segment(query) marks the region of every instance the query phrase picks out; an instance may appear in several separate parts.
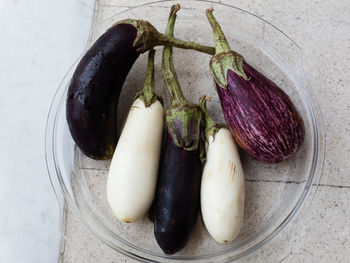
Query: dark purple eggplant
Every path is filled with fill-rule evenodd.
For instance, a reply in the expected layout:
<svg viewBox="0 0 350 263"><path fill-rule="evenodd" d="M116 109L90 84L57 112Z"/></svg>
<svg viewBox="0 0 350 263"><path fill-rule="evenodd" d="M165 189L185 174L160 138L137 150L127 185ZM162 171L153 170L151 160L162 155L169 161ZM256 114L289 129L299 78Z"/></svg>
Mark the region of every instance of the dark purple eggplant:
<svg viewBox="0 0 350 263"><path fill-rule="evenodd" d="M117 142L117 137L116 133L117 129L116 111L120 92L129 71L140 54L158 45L170 45L187 49L193 49L210 54L214 54L214 48L200 45L192 42L185 42L160 33L147 21L127 19L119 22L106 31L92 46L81 59L75 71L69 86L66 105L66 116L70 131L74 140L83 153L92 158L99 159L111 159Z"/></svg>
<svg viewBox="0 0 350 263"><path fill-rule="evenodd" d="M226 122L238 145L254 158L258 160L270 163L277 163L289 157L298 151L303 142L305 133L303 121L288 95L273 82L260 73L247 63L241 55L231 50L220 26L212 14L213 9L207 9L207 16L213 31L216 51L210 62L210 68L220 100Z"/></svg>
<svg viewBox="0 0 350 263"><path fill-rule="evenodd" d="M185 245L196 222L199 210L201 173L201 164L199 156L200 127L202 116L199 106L191 103L186 100L181 90L174 68L172 58L172 47L165 47L163 53L162 66L164 78L171 98L171 104L166 111L166 125L168 132L164 150L162 156L156 196L154 207L154 233L157 243L166 254L172 254L182 249ZM166 33L173 36L174 25L176 18L176 13L179 9L179 5L174 5L169 16Z"/></svg>
<svg viewBox="0 0 350 263"><path fill-rule="evenodd" d="M199 157L199 150L188 151L181 148L176 145L172 137L168 132L166 140L164 152L165 152L162 162L157 191L156 207L155 208L154 233L158 244L166 254L172 254L180 250L184 247L195 224L198 215L200 200L201 164Z"/></svg>

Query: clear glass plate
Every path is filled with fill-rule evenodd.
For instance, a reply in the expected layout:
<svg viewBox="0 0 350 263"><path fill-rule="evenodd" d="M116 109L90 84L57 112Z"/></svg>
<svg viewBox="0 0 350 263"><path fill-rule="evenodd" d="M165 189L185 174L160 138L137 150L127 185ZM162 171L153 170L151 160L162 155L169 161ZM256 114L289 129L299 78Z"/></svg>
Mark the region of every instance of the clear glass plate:
<svg viewBox="0 0 350 263"><path fill-rule="evenodd" d="M145 262L171 262L175 261L206 262L228 262L242 257L262 246L286 226L303 205L305 211L311 202L313 194L308 196L311 185L317 185L322 171L324 155L324 134L321 115L315 98L305 78L302 67L302 49L284 33L269 23L250 13L235 7L208 1L158 1L121 12L94 25L94 31L91 37L90 44L110 26L117 21L127 18L136 18L150 21L160 32L164 32L169 11L172 4L179 2L183 8L179 11L175 29L175 36L181 39L190 40L209 45L213 44L211 30L204 11L212 6L232 49L241 54L254 67L274 81L290 96L303 118L306 131L305 141L300 151L293 157L281 163L273 165L257 162L241 151L241 159L245 174L245 188L246 193L244 225L238 238L227 244L218 244L209 235L200 217L187 245L183 250L172 256L163 255L153 236L153 225L146 216L135 224L125 224L117 221L107 204L105 192L109 161L95 161L83 155L75 145L70 135L65 116L65 102L68 85L78 60L69 70L58 89L52 103L47 122L46 137L46 161L51 182L60 202L64 200L81 221L84 226L106 244L117 251L135 259ZM208 65L210 56L193 51L174 49L175 67L185 95L193 102L197 102L202 93L214 97L214 103L209 104L209 110L215 117L217 121L224 121L220 105L209 71ZM122 126L136 91L142 88L146 70L147 55L142 55L136 62L128 76L121 94L118 110L119 127ZM160 68L161 47L158 47L156 57L156 89L168 106L168 99Z"/></svg>

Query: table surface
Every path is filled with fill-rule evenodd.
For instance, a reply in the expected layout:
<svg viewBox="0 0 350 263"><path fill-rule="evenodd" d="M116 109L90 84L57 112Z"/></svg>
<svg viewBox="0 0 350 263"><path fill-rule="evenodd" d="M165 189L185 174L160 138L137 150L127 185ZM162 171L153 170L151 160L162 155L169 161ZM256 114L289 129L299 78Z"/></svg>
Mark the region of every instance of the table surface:
<svg viewBox="0 0 350 263"><path fill-rule="evenodd" d="M57 88L68 68L79 56L87 44L94 4L93 0L76 1L66 0L57 1L37 0L26 1L6 0L0 2L0 22L1 30L0 53L0 154L1 179L0 188L0 262L32 263L45 262L57 262L61 236L59 230L59 210L56 199L51 187L45 164L44 143L46 118L53 97Z"/></svg>
<svg viewBox="0 0 350 263"><path fill-rule="evenodd" d="M303 49L304 69L318 99L323 115L327 139L326 158L323 172L316 195L311 207L292 237L287 237L282 233L289 230L293 225L289 226L278 235L272 241L256 252L244 258L239 262L279 262L288 254L291 243L293 252L284 260L291 262L347 262L350 249L350 175L350 163L348 159L350 152L350 88L350 6L346 0L338 1L276 1L219 1L242 8L261 17L275 25L301 45ZM60 260L65 263L82 262L135 262L115 252L96 239L82 227L75 217L68 211L65 216L66 226L63 233L70 238L70 243L63 239L60 255ZM113 14L139 4L146 3L151 1L119 0L97 0L94 18L96 22Z"/></svg>

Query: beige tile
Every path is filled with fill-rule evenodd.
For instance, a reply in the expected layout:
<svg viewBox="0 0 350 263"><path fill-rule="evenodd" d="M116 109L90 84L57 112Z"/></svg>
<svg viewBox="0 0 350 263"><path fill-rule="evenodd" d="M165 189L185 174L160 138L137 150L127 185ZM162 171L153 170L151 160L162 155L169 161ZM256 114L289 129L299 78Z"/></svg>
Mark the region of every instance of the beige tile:
<svg viewBox="0 0 350 263"><path fill-rule="evenodd" d="M350 231L349 223L350 215L348 208L350 205L350 188L326 187L319 187L315 198L305 217L302 218L297 225L293 223L287 227L270 242L255 253L238 262L278 262L286 256L285 262L347 262L350 249L349 241ZM292 246L291 255L289 247L290 243Z"/></svg>
<svg viewBox="0 0 350 263"><path fill-rule="evenodd" d="M76 150L75 159L75 163L76 167L83 169L105 170L108 170L110 165L110 160L96 160L88 157L84 154L78 149Z"/></svg>
<svg viewBox="0 0 350 263"><path fill-rule="evenodd" d="M350 178L347 173L350 169L350 164L348 160L350 153L350 122L348 117L350 113L349 101L350 99L350 92L348 88L350 81L350 71L346 65L349 65L350 55L346 63L346 56L342 58L341 53L334 57L328 53L326 48L322 48L326 55L310 57L306 63L306 70L316 93L319 94L318 99L323 112L325 127L327 137L326 144L326 158L323 176L320 183L338 185L346 185L350 186ZM323 64L322 69L314 66L319 64ZM335 74L326 74L323 72L338 72ZM332 48L336 48L335 44Z"/></svg>
<svg viewBox="0 0 350 263"><path fill-rule="evenodd" d="M312 262L316 260L320 262L345 262L348 253L350 230L348 223L350 219L350 213L348 209L350 205L350 187L336 187L320 186L311 207L303 218L293 222L261 249L238 262L278 262L288 255L291 239L293 247L292 254L287 258L288 262ZM83 227L72 213L68 210L65 235L70 242L66 243L63 262L79 262L84 257L102 262L120 262L119 259L126 259L99 241ZM106 171L100 171L86 170L84 179L88 186L89 191L87 196L82 197L88 204L92 204L102 210L107 210L106 214L101 216L106 217L105 224L115 224L115 228L120 228L121 234L132 239L134 235L138 240L138 245L143 246L147 243L147 248L153 247L155 251L159 250L154 242L152 232L152 225L145 219L139 223L126 228L116 221L107 218L114 215L109 214L101 183L106 177ZM279 189L285 184L266 182L246 182L246 201L245 222L242 233L238 239L243 238L264 221L264 215L268 215L271 208L278 198ZM220 249L220 245L210 241L210 239L200 220L195 230L183 253L193 253ZM82 191L75 189L75 193L79 195ZM140 240L140 233L144 234ZM125 262L134 262L129 260Z"/></svg>
<svg viewBox="0 0 350 263"><path fill-rule="evenodd" d="M293 238L293 253L290 262L294 262L298 260L306 262L347 262L350 249L350 226L349 228L350 213L349 209L350 205L350 188L330 187L319 187L317 195L308 214L298 228Z"/></svg>
<svg viewBox="0 0 350 263"><path fill-rule="evenodd" d="M138 261L133 260L122 255L123 254L116 253L109 247L101 242L94 236L83 227L81 223L74 214L68 210L66 220L66 239L63 240L62 244L64 253L61 256L61 263L95 263L99 262L104 263L117 263L124 262L133 263Z"/></svg>
<svg viewBox="0 0 350 263"><path fill-rule="evenodd" d="M273 209L283 201L282 197L287 195L287 193L295 194L294 189L298 189L300 185L290 184L265 182L247 181L245 185L246 190L244 224L238 238L232 243L222 245L215 242L209 235L200 217L190 239L185 248L178 254L187 255L209 253L227 248L256 233L272 215ZM117 221L108 206L105 195L105 187L107 175L107 171L95 170L85 170L73 176L73 186L77 205L85 211L89 211L94 214L110 229L126 240L136 245L145 249L160 253L161 252L153 236L153 225L146 216L139 222L132 224L124 224ZM90 258L100 258L102 262L110 262L106 260L106 256L119 258L119 254L101 243L83 228L81 224L70 211L67 212L65 235L70 242L75 245L83 256ZM283 251L287 248L285 243L277 242L272 252L265 250L265 255L269 256L274 251L279 250ZM68 260L63 262L70 262L68 258L76 257L74 250L66 250L64 253ZM70 246L69 241L65 246Z"/></svg>

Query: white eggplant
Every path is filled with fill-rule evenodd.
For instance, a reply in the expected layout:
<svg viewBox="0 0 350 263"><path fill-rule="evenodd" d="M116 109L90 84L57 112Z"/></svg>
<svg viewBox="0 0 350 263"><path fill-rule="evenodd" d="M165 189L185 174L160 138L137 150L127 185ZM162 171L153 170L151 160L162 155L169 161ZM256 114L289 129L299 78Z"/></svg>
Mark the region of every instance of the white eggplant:
<svg viewBox="0 0 350 263"><path fill-rule="evenodd" d="M201 186L201 210L204 223L209 233L217 242L221 243L230 242L238 236L243 223L245 190L244 189L244 175L237 147L229 130L221 125L216 124L210 117L206 111L205 104L205 100L202 105L207 125L206 131L207 139L206 147L207 151L206 161L203 172Z"/></svg>
<svg viewBox="0 0 350 263"><path fill-rule="evenodd" d="M147 84L147 78L146 80L145 87L134 102L129 113L124 127L113 156L109 171L107 183L107 196L108 202L112 210L118 219L123 222L134 222L143 217L150 207L154 198L156 187L159 162L163 130L163 125L164 111L162 105L156 97L149 96L149 92L153 92L153 81ZM153 64L151 64L152 68L152 77L153 75Z"/></svg>

